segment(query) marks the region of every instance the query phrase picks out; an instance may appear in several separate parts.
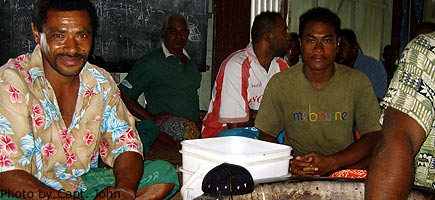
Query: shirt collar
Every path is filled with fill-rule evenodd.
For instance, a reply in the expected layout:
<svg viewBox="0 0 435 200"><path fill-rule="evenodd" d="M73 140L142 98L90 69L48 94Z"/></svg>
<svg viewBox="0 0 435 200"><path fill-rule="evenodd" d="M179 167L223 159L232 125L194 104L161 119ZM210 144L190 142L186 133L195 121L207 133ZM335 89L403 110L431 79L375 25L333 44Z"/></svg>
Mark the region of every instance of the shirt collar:
<svg viewBox="0 0 435 200"><path fill-rule="evenodd" d="M161 46L163 50L163 52L166 58L168 58L170 56L174 56L166 47L163 41L161 44ZM183 54L190 59L190 57L185 49L183 47Z"/></svg>
<svg viewBox="0 0 435 200"><path fill-rule="evenodd" d="M245 49L246 49L248 56L249 62L251 62L255 60L259 60L258 59L255 53L253 48L252 43L249 43Z"/></svg>
<svg viewBox="0 0 435 200"><path fill-rule="evenodd" d="M28 70L28 71L33 84L35 80L40 77L44 79L45 79L45 74L43 68L43 63L41 49L39 45L35 45L37 46L34 48L33 52L30 56L30 60L27 66L22 66Z"/></svg>
<svg viewBox="0 0 435 200"><path fill-rule="evenodd" d="M28 63L29 68L38 67L38 68L42 68L43 63L42 59L42 55L40 46L38 45L37 44L33 51L31 55L30 56L30 60L29 65Z"/></svg>

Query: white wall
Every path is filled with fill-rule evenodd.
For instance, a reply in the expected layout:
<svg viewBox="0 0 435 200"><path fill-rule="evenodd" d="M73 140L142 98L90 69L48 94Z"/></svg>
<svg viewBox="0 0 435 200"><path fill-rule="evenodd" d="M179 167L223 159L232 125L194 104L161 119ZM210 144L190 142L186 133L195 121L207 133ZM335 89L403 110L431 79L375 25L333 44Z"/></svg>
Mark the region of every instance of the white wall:
<svg viewBox="0 0 435 200"><path fill-rule="evenodd" d="M435 23L435 0L425 0L424 3L424 7L423 22L431 22Z"/></svg>
<svg viewBox="0 0 435 200"><path fill-rule="evenodd" d="M351 29L356 33L357 39L364 53L377 59L379 59L383 48L385 45L390 44L391 38L392 13L393 5L393 0L288 0L288 13L291 17L289 24L289 29L293 32L299 32L298 28L299 24L299 16L309 9L317 6L329 8L339 16L341 20L341 27Z"/></svg>

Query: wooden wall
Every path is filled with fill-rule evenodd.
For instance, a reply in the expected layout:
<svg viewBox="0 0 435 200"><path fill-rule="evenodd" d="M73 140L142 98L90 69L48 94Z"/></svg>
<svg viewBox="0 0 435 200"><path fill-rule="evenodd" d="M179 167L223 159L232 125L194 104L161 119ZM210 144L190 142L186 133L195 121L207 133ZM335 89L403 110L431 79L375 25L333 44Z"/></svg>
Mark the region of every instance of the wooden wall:
<svg viewBox="0 0 435 200"><path fill-rule="evenodd" d="M213 13L215 14L214 29L214 46L212 73L212 86L219 69L220 65L228 55L235 51L243 48L247 46L250 40L250 16L251 0L214 0L213 5Z"/></svg>

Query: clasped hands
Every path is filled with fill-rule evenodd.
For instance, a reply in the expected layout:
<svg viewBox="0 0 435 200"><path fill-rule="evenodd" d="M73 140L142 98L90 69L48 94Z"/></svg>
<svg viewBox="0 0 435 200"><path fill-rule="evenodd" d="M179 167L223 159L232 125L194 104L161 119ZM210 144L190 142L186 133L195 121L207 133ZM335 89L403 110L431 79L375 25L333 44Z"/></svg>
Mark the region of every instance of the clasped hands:
<svg viewBox="0 0 435 200"><path fill-rule="evenodd" d="M304 154L306 155L296 156L290 163L290 171L293 176L303 176L318 177L327 175L337 169L335 159L331 157L321 155L314 152L310 152L312 153Z"/></svg>

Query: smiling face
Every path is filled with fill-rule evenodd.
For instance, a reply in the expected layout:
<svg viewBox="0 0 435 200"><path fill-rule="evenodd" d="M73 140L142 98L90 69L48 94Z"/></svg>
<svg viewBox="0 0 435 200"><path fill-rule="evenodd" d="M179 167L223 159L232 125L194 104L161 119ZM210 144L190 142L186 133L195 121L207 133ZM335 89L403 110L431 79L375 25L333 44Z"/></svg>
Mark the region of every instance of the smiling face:
<svg viewBox="0 0 435 200"><path fill-rule="evenodd" d="M338 41L336 31L335 33L335 28L332 24L315 21L312 21L307 23L304 29L303 34L301 37L301 50L304 62L304 66L314 71L319 70L324 70L334 66L334 61L336 54Z"/></svg>
<svg viewBox="0 0 435 200"><path fill-rule="evenodd" d="M45 24L43 24L43 29L41 33L37 31L37 29L32 23L32 31L36 42L40 45L41 49L44 69L46 74L55 73L64 77L74 77L78 75L85 64L91 48L92 42L92 29L88 12L86 10L74 11L58 11L50 10L47 14L47 20Z"/></svg>

